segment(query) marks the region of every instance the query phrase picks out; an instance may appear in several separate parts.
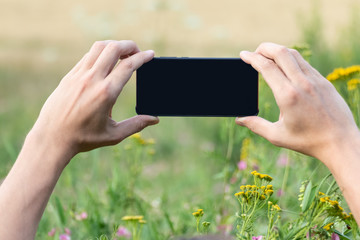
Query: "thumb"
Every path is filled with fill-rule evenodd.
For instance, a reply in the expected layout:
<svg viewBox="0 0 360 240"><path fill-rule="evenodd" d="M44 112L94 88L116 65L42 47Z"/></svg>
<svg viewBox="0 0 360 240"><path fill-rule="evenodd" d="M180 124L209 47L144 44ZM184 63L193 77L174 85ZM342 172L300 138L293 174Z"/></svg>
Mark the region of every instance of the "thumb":
<svg viewBox="0 0 360 240"><path fill-rule="evenodd" d="M238 125L246 127L253 132L263 137L271 142L272 142L276 139L276 134L274 123L260 117L254 116L251 116L247 117L237 117L235 121Z"/></svg>
<svg viewBox="0 0 360 240"><path fill-rule="evenodd" d="M151 116L147 115L138 115L131 118L121 121L116 124L114 133L116 134L116 138L120 141L135 133L139 132L145 128L149 126L157 124L159 121L158 117Z"/></svg>

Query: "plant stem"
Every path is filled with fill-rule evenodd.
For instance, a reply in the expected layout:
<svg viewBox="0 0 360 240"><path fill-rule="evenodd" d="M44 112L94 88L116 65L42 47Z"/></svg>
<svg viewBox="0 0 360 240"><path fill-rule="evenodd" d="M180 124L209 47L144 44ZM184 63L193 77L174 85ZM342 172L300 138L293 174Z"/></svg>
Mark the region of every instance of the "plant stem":
<svg viewBox="0 0 360 240"><path fill-rule="evenodd" d="M226 156L226 157L229 162L233 151L234 132L234 124L232 117L228 123L228 144Z"/></svg>
<svg viewBox="0 0 360 240"><path fill-rule="evenodd" d="M283 180L281 189L283 192L284 194L286 186L289 173L290 165L288 161L285 167L285 170ZM281 195L280 198L279 203L281 207L283 201L283 197Z"/></svg>

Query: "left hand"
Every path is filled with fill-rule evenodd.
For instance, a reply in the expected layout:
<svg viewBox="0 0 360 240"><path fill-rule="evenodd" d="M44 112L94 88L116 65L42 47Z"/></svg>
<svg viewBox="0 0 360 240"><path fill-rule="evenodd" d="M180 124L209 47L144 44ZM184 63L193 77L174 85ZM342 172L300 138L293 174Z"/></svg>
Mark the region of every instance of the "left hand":
<svg viewBox="0 0 360 240"><path fill-rule="evenodd" d="M64 147L74 155L79 152L86 151L103 146L117 144L130 135L140 131L146 127L158 123L158 118L153 116L141 115L119 122L113 120L111 115L112 109L124 86L130 78L133 72L143 64L151 60L154 55L154 51L140 51L134 42L125 40L127 41L103 41L95 42L90 50L62 80L59 85L47 100L42 109L37 121L30 134L34 133L41 137L44 141L49 141L60 147ZM120 59L122 60L116 65Z"/></svg>

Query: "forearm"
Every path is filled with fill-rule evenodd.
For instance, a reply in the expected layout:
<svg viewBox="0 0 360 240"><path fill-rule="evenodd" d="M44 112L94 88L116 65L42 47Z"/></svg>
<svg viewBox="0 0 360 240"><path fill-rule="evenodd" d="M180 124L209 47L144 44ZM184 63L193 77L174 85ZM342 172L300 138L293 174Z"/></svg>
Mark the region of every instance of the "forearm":
<svg viewBox="0 0 360 240"><path fill-rule="evenodd" d="M0 239L34 239L39 222L51 194L56 184L58 179L66 164L72 158L73 154L67 150L64 146L44 137L37 133L31 131L26 139L23 147L14 165L0 188Z"/></svg>
<svg viewBox="0 0 360 240"><path fill-rule="evenodd" d="M325 154L318 158L325 163L332 173L349 206L351 211L355 218L358 224L360 224L360 175L359 171L360 169L360 133L355 131L352 135L348 135L346 140L338 141L338 143L334 146L329 147L329 151Z"/></svg>

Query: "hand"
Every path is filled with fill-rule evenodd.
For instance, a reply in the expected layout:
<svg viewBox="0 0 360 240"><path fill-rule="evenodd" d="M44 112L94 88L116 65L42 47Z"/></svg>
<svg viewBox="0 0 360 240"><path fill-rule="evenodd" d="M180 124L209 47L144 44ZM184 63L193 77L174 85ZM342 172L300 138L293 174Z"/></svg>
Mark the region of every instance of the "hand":
<svg viewBox="0 0 360 240"><path fill-rule="evenodd" d="M141 115L119 122L112 119L111 114L113 106L122 90L134 71L146 62L150 61L154 55L154 51L149 51L141 52L133 41L100 41L94 43L90 50L62 80L56 89L47 100L42 109L38 119L32 131L42 138L43 141L48 141L53 142L58 146L64 146L74 155L82 151L87 151L101 146L117 144L128 136L140 131L147 126L158 123L158 118L150 116ZM122 60L116 65L120 59Z"/></svg>
<svg viewBox="0 0 360 240"><path fill-rule="evenodd" d="M256 116L237 118L235 123L247 127L252 131L268 140L275 145L287 148L309 155L316 157L325 162L329 150L341 145L350 140L355 136L358 138L359 132L349 108L343 99L338 93L331 83L326 79L316 70L306 62L296 50L286 48L282 46L271 43L264 43L259 46L255 52L241 52L240 57L246 62L250 64L258 71L262 74L265 80L272 90L280 110L279 120L273 123Z"/></svg>

